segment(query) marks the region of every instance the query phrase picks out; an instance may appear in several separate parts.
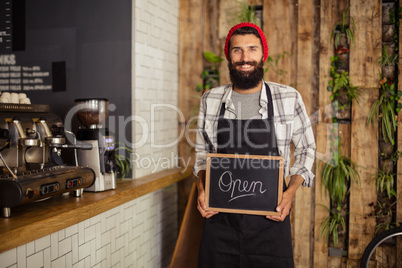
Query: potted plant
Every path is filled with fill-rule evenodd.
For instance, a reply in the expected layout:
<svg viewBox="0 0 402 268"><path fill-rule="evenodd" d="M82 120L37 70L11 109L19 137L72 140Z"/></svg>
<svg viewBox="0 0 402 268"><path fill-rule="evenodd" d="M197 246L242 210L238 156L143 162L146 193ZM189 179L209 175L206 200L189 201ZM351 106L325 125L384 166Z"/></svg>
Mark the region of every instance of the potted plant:
<svg viewBox="0 0 402 268"><path fill-rule="evenodd" d="M320 239L325 233L325 241L328 241L329 238L332 234L332 240L335 247L338 247L339 235L345 235L346 227L345 220L343 216L341 214L341 210L337 208L338 209L332 210L328 208L328 207L321 204L318 204L324 207L329 211L330 215L325 219L321 225Z"/></svg>
<svg viewBox="0 0 402 268"><path fill-rule="evenodd" d="M386 194L389 200L392 196L396 197L396 193L394 187L394 179L395 181L394 175L392 171L386 171L386 172L380 169L379 169L377 174L373 175L372 177L372 181L376 181L377 192L382 193L385 191Z"/></svg>
<svg viewBox="0 0 402 268"><path fill-rule="evenodd" d="M395 144L394 137L396 130L397 126L396 113L398 113L402 106L401 102L395 105L395 101L399 100L402 95L401 91L396 92L395 85L392 79L384 77L380 81L381 88L380 89L380 95L379 99L374 102L371 108L368 118L367 124L369 124L375 120L381 120L381 128L382 138L393 145Z"/></svg>
<svg viewBox="0 0 402 268"><path fill-rule="evenodd" d="M354 86L350 83L350 78L349 73L345 71L337 72L336 67L338 64L337 56L334 56L332 60L335 66L331 68L331 76L333 79L328 82L327 90L332 92L332 96L331 94L330 99L337 102L333 103L337 106L335 106L336 117L340 119L345 119L350 117L350 106L353 100L356 100L358 103L358 99L361 94L361 90L358 87Z"/></svg>
<svg viewBox="0 0 402 268"><path fill-rule="evenodd" d="M391 78L395 75L395 66L398 65L398 54L393 52L392 45L389 50L385 44L382 49L382 54L377 60L377 64L381 66L382 70L382 76L390 79Z"/></svg>
<svg viewBox="0 0 402 268"><path fill-rule="evenodd" d="M322 185L328 192L330 196L332 203L340 207L345 201L346 196L350 190L348 185L351 180L355 183L360 183L360 176L356 169L356 165L349 157L343 156L339 154L340 146L339 142L337 151L335 150L333 159L328 163L324 161L323 167L321 171L321 177Z"/></svg>
<svg viewBox="0 0 402 268"><path fill-rule="evenodd" d="M239 6L239 7L234 17L231 21L231 23L235 24L243 22L250 22L259 26L260 26L260 19L256 16L255 7L253 6L249 6L247 1L240 1L236 0L236 1Z"/></svg>
<svg viewBox="0 0 402 268"><path fill-rule="evenodd" d="M373 217L377 220L376 221L375 233L379 233L380 231L384 231L394 227L396 226L396 223L392 221L393 215L396 211L396 203L397 202L392 199L385 199L381 201L377 201L377 203L372 202L368 205L372 208L372 212L368 214L365 218L369 217Z"/></svg>
<svg viewBox="0 0 402 268"><path fill-rule="evenodd" d="M337 49L339 45L343 45L344 48L348 45L352 46L351 45L353 44L354 36L354 32L356 28L353 17L347 16L347 13L349 13L349 8L344 12L342 12L342 22L336 24L334 29L331 34L331 40L334 40L335 49ZM349 23L348 25L348 21L349 19ZM345 43L346 40L346 45Z"/></svg>
<svg viewBox="0 0 402 268"><path fill-rule="evenodd" d="M124 143L118 142L117 144L116 142L115 155L115 160L117 168L117 176L121 178L125 178L130 172L132 166L131 163L131 159L127 154L133 153L133 150L125 145Z"/></svg>

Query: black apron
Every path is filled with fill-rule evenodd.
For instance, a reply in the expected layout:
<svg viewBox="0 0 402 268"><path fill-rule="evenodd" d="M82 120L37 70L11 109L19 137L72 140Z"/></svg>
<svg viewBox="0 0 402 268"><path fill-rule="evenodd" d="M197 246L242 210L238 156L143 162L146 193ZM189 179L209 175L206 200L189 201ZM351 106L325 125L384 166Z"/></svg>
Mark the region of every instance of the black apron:
<svg viewBox="0 0 402 268"><path fill-rule="evenodd" d="M268 219L264 216L227 213L220 212L209 219L205 219L199 254L198 263L198 268L253 267L294 267L290 224L289 215L281 222L276 222ZM227 154L237 154L264 155L278 156L274 123L273 105L271 93L269 87L265 84L268 100L268 119L236 120L224 119L225 103L222 104L218 121L217 144L217 152ZM247 136L243 135L243 130L247 128ZM284 192L287 186L284 182Z"/></svg>

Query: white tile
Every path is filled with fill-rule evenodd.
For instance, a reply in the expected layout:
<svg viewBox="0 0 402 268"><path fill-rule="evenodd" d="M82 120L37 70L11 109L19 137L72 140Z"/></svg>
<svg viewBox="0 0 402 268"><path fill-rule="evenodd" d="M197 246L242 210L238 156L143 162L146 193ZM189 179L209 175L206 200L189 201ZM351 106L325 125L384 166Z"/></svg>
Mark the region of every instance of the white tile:
<svg viewBox="0 0 402 268"><path fill-rule="evenodd" d="M79 246L79 259L80 261L84 259L85 258L90 255L91 251L90 247L90 243L85 243Z"/></svg>
<svg viewBox="0 0 402 268"><path fill-rule="evenodd" d="M125 236L123 235L121 236L116 238L115 242L115 246L116 250L118 250L124 247L125 241Z"/></svg>
<svg viewBox="0 0 402 268"><path fill-rule="evenodd" d="M94 239L90 241L91 248L90 249L90 261L91 265L95 264L96 262L96 243L95 239Z"/></svg>
<svg viewBox="0 0 402 268"><path fill-rule="evenodd" d="M98 248L102 247L101 242L101 233L102 235L101 228L101 223L99 222L94 226L96 227L96 231L95 242L96 242L95 249L100 249Z"/></svg>
<svg viewBox="0 0 402 268"><path fill-rule="evenodd" d="M66 237L68 237L73 236L73 235L78 233L78 224L75 224L65 229L65 233Z"/></svg>
<svg viewBox="0 0 402 268"><path fill-rule="evenodd" d="M43 267L44 263L43 256L43 251L38 252L28 257L27 258L27 268L39 268Z"/></svg>
<svg viewBox="0 0 402 268"><path fill-rule="evenodd" d="M84 222L80 222L79 224L78 222L78 244L81 245L84 243L85 243L85 226Z"/></svg>
<svg viewBox="0 0 402 268"><path fill-rule="evenodd" d="M85 236L85 243L89 242L89 241L94 239L96 234L96 227L97 226L93 225L91 226L90 226L86 228L85 228L84 232Z"/></svg>
<svg viewBox="0 0 402 268"><path fill-rule="evenodd" d="M111 243L111 236L110 231L110 230L103 233L99 236L101 236L101 247L107 246L106 245Z"/></svg>
<svg viewBox="0 0 402 268"><path fill-rule="evenodd" d="M50 247L50 235L43 237L38 239L34 241L35 243L35 252L40 251L48 247Z"/></svg>
<svg viewBox="0 0 402 268"><path fill-rule="evenodd" d="M62 240L65 239L66 235L65 234L65 229L61 230L58 232L58 238L60 242Z"/></svg>
<svg viewBox="0 0 402 268"><path fill-rule="evenodd" d="M26 245L24 245L16 248L17 252L17 256L18 264L19 267L26 267ZM2 263L1 261L0 259L0 263Z"/></svg>
<svg viewBox="0 0 402 268"><path fill-rule="evenodd" d="M78 261L80 262L74 263L72 267L75 268L85 268L85 259L81 259L83 260Z"/></svg>
<svg viewBox="0 0 402 268"><path fill-rule="evenodd" d="M110 244L106 246L106 267L111 267L111 246Z"/></svg>
<svg viewBox="0 0 402 268"><path fill-rule="evenodd" d="M72 245L72 263L74 263L78 262L79 258L79 251L78 238L78 234L76 234L71 237Z"/></svg>
<svg viewBox="0 0 402 268"><path fill-rule="evenodd" d="M34 241L27 243L26 246L26 252L27 256L29 256L35 253L35 246Z"/></svg>
<svg viewBox="0 0 402 268"><path fill-rule="evenodd" d="M60 241L59 244L59 256L65 255L66 254L72 250L72 241L71 237L69 237L65 239Z"/></svg>
<svg viewBox="0 0 402 268"><path fill-rule="evenodd" d="M44 268L51 268L51 250L49 246L48 248L47 248L43 251L44 257ZM20 266L23 267L25 266Z"/></svg>
<svg viewBox="0 0 402 268"><path fill-rule="evenodd" d="M100 248L96 250L95 255L95 263L100 263L105 260L106 260L106 246L101 248Z"/></svg>
<svg viewBox="0 0 402 268"><path fill-rule="evenodd" d="M54 268L61 268L66 267L65 258L65 256L61 256L61 257L56 259L51 262L51 267Z"/></svg>
<svg viewBox="0 0 402 268"><path fill-rule="evenodd" d="M72 267L73 265L72 257L72 253L70 252L71 253L67 253L65 256L65 262L66 268Z"/></svg>
<svg viewBox="0 0 402 268"><path fill-rule="evenodd" d="M17 262L17 249L11 249L13 250L9 250L0 254L0 263L2 266L3 267L11 266L12 264L16 264Z"/></svg>
<svg viewBox="0 0 402 268"><path fill-rule="evenodd" d="M58 235L57 233L54 233L50 235L51 237L51 260L54 260L58 258L59 257L58 253L59 255L58 244L59 246Z"/></svg>
<svg viewBox="0 0 402 268"><path fill-rule="evenodd" d="M119 261L120 259L120 255L119 251L115 251L117 252L113 252L111 255L111 266L115 266Z"/></svg>

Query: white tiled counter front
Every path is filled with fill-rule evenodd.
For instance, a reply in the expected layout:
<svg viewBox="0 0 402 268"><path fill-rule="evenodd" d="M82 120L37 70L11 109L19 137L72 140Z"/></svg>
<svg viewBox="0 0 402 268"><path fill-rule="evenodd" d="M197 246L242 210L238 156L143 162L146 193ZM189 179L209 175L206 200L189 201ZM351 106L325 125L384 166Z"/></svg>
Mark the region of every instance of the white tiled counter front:
<svg viewBox="0 0 402 268"><path fill-rule="evenodd" d="M40 238L4 251L0 255L0 267L125 267L168 267L170 262L178 232L177 219L177 181L189 176L188 174L172 173L167 178L163 175L155 181L148 178L147 186L137 188L139 196L133 195L132 200L124 203L58 231L52 232ZM15 218L5 219L0 219L0 227L8 226L9 232L1 231L0 240L2 245L20 230L25 237L30 234L35 235L37 226L41 226L40 233L57 228L53 222L57 222L62 225L80 218L96 213L99 206L111 206L125 200L135 188L119 191L105 198L98 198L97 202L89 204L89 200L81 200L68 197L63 201L69 201L68 207L73 203L85 203L84 207L74 204L75 208L67 212L61 211L61 215L51 207L48 214L52 219L46 219L45 215L32 219L33 223L13 229L7 223L12 223L20 218L23 222L29 215L24 215L24 206L17 208ZM101 193L84 193L84 196L95 197L112 191ZM152 191L161 181L168 186ZM33 213L34 209L28 203L27 208L27 214ZM151 192L144 194L145 187ZM21 236L14 239L23 240Z"/></svg>

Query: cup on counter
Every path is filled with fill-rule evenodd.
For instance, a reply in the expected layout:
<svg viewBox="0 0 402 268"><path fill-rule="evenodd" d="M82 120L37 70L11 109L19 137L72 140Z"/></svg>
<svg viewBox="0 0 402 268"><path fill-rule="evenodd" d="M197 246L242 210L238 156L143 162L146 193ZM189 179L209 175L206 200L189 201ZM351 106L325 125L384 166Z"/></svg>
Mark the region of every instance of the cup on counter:
<svg viewBox="0 0 402 268"><path fill-rule="evenodd" d="M19 103L22 104L31 104L31 102L29 98L23 98L19 100Z"/></svg>
<svg viewBox="0 0 402 268"><path fill-rule="evenodd" d="M19 102L19 94L17 93L13 93L15 92L11 93L11 98L10 96L11 103L18 104Z"/></svg>
<svg viewBox="0 0 402 268"><path fill-rule="evenodd" d="M27 96L25 93L24 93L19 93L18 95L20 100L28 97Z"/></svg>
<svg viewBox="0 0 402 268"><path fill-rule="evenodd" d="M8 92L3 92L0 98L2 103L11 103L11 94Z"/></svg>

